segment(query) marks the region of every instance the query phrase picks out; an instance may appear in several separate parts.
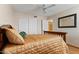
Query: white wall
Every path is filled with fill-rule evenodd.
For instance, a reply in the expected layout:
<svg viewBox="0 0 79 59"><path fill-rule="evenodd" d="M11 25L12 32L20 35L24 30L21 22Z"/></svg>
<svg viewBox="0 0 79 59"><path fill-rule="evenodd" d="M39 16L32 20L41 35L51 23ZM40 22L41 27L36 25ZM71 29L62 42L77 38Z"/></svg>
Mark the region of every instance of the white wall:
<svg viewBox="0 0 79 59"><path fill-rule="evenodd" d="M12 24L10 25L15 26L16 29L16 19L15 21L13 11L11 7L11 6L7 4L8 5L4 4L0 4L0 25L7 24Z"/></svg>
<svg viewBox="0 0 79 59"><path fill-rule="evenodd" d="M46 20L46 17L42 16L37 16L37 18L34 18L35 15L28 14L19 12L15 12L15 19L16 17L18 27L17 27L19 32L22 31L24 31L29 34L41 34L42 32L42 28L41 25L42 27L41 20Z"/></svg>
<svg viewBox="0 0 79 59"><path fill-rule="evenodd" d="M74 7L76 8L69 9L61 12L57 14L50 17L48 17L54 20L53 24L54 23L53 27L54 25L54 31L63 31L68 33L67 36L67 43L73 45L77 47L79 47L79 7ZM76 13L77 15L77 27L75 28L58 28L58 17L66 16L67 15L73 14Z"/></svg>

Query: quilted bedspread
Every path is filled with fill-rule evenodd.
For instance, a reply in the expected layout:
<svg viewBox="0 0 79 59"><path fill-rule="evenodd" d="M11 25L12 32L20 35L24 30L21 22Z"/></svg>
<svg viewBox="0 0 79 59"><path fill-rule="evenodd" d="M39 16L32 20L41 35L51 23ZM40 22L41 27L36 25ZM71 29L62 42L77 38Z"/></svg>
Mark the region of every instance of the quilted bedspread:
<svg viewBox="0 0 79 59"><path fill-rule="evenodd" d="M8 53L11 54L63 54L68 53L68 48L66 44L60 36L54 35L27 35L25 39L24 39L25 41L24 45L19 45L11 44L7 44L3 50L3 53L8 54Z"/></svg>

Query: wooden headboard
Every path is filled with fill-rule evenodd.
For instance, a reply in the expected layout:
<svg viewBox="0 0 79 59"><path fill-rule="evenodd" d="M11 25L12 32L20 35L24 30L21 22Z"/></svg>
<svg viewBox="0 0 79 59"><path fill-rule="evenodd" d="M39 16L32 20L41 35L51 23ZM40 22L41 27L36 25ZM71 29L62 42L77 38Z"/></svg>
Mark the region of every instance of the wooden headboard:
<svg viewBox="0 0 79 59"><path fill-rule="evenodd" d="M44 31L44 34L53 34L63 37L63 39L66 43L66 35L67 33L66 32L62 32L50 31Z"/></svg>

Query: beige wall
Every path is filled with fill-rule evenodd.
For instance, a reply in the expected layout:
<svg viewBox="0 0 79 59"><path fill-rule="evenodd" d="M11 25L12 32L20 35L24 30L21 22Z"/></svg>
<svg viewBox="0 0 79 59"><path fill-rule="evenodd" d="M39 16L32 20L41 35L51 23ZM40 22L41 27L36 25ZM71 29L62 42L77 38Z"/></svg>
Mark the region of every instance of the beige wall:
<svg viewBox="0 0 79 59"><path fill-rule="evenodd" d="M66 10L59 13L48 18L50 18L54 20L53 22L54 24L54 29L53 27L54 31L63 31L68 33L67 36L67 43L73 45L77 47L79 47L79 7L77 5L77 7ZM76 13L77 15L77 27L75 28L58 28L58 17L66 16L67 15L73 14Z"/></svg>
<svg viewBox="0 0 79 59"><path fill-rule="evenodd" d="M15 26L16 29L17 25L16 27L17 22L16 22L13 12L14 14L13 10L10 5L6 4L8 5L4 4L0 4L0 25L7 24L12 24L10 25Z"/></svg>

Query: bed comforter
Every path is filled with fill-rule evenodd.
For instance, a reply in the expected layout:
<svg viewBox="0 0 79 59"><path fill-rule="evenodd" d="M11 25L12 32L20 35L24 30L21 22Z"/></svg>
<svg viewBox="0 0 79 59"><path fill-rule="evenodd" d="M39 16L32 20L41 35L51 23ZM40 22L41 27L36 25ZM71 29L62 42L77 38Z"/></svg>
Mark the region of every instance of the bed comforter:
<svg viewBox="0 0 79 59"><path fill-rule="evenodd" d="M23 45L19 45L11 44L10 43L6 45L4 49L3 48L3 53L8 54L8 53L11 54L64 54L68 53L68 48L66 44L63 40L62 37L55 35L27 35L24 40L25 40L25 43Z"/></svg>

